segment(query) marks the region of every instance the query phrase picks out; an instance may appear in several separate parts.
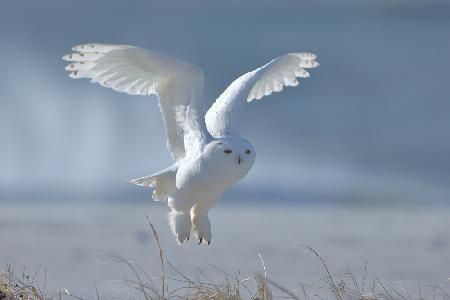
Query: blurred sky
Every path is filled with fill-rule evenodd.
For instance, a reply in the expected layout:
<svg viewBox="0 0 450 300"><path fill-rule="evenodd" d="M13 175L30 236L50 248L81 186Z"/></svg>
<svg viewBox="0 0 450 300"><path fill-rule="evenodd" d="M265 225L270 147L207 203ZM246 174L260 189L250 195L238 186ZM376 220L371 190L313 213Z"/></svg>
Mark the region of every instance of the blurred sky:
<svg viewBox="0 0 450 300"><path fill-rule="evenodd" d="M172 164L165 146L165 134L162 120L155 98L123 95L82 80L75 81L68 78L61 58L73 45L91 42L129 44L148 48L192 62L205 70L206 82L205 101L212 102L235 78L281 54L294 51L309 51L318 54L321 67L311 71L311 78L302 82L299 88L291 88L248 106L242 132L256 147L257 160L250 174L227 194L228 198L306 201L346 201L352 203L387 203L396 202L447 203L450 198L450 3L443 0L403 1L382 0L246 1L111 1L2 0L0 4L0 53L1 57L0 90L0 202L21 199L40 201L52 198L61 200L150 198L151 191L127 184L124 180L150 174Z"/></svg>

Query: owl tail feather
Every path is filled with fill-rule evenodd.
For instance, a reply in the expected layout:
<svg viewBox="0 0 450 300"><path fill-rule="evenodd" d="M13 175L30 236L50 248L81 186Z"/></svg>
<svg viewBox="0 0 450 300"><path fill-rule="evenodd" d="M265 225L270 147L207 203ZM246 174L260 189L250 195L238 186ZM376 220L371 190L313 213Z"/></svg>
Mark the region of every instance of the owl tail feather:
<svg viewBox="0 0 450 300"><path fill-rule="evenodd" d="M167 201L168 196L175 190L176 175L178 167L175 163L174 165L157 173L139 178L133 179L128 181L134 184L145 187L150 187L154 188L152 197L154 201Z"/></svg>

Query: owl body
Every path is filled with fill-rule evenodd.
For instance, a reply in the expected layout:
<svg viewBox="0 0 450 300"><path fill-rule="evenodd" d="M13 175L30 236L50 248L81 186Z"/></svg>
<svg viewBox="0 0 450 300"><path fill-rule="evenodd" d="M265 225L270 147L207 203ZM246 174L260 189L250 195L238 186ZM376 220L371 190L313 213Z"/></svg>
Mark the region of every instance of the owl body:
<svg viewBox="0 0 450 300"><path fill-rule="evenodd" d="M172 191L168 194L168 205L173 211L168 215L172 230L180 243L189 238L189 234L193 224L193 230L198 240L204 241L208 243L211 241L210 223L206 212L213 206L226 190L248 174L253 165L256 155L254 148L248 141L240 138L224 138L220 139L215 139L204 147L200 154L192 158L186 158L180 161L175 178L174 187ZM180 222L184 226L179 226ZM207 219L203 221L198 219Z"/></svg>

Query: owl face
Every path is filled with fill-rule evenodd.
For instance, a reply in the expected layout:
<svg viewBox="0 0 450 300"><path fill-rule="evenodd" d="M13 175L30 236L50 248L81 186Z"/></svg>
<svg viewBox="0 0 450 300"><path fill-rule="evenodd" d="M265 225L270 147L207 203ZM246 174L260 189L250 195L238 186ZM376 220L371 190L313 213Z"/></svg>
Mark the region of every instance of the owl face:
<svg viewBox="0 0 450 300"><path fill-rule="evenodd" d="M206 151L208 158L208 163L209 167L220 173L229 174L236 177L237 180L245 176L250 170L255 160L256 154L253 145L244 139L238 138L230 138L228 137L215 140L206 146Z"/></svg>

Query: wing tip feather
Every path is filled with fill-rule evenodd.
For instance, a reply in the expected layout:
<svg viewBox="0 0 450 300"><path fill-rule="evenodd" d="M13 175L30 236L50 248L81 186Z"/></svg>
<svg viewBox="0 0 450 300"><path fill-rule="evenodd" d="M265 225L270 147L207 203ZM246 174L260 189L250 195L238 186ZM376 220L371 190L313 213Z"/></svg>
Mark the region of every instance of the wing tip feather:
<svg viewBox="0 0 450 300"><path fill-rule="evenodd" d="M318 56L316 54L309 52L297 52L293 53L289 53L299 58L309 60L316 60Z"/></svg>
<svg viewBox="0 0 450 300"><path fill-rule="evenodd" d="M143 177L134 179L132 179L127 180L125 181L139 186L146 187L153 187L154 183L154 178L150 176L145 176L147 177Z"/></svg>

